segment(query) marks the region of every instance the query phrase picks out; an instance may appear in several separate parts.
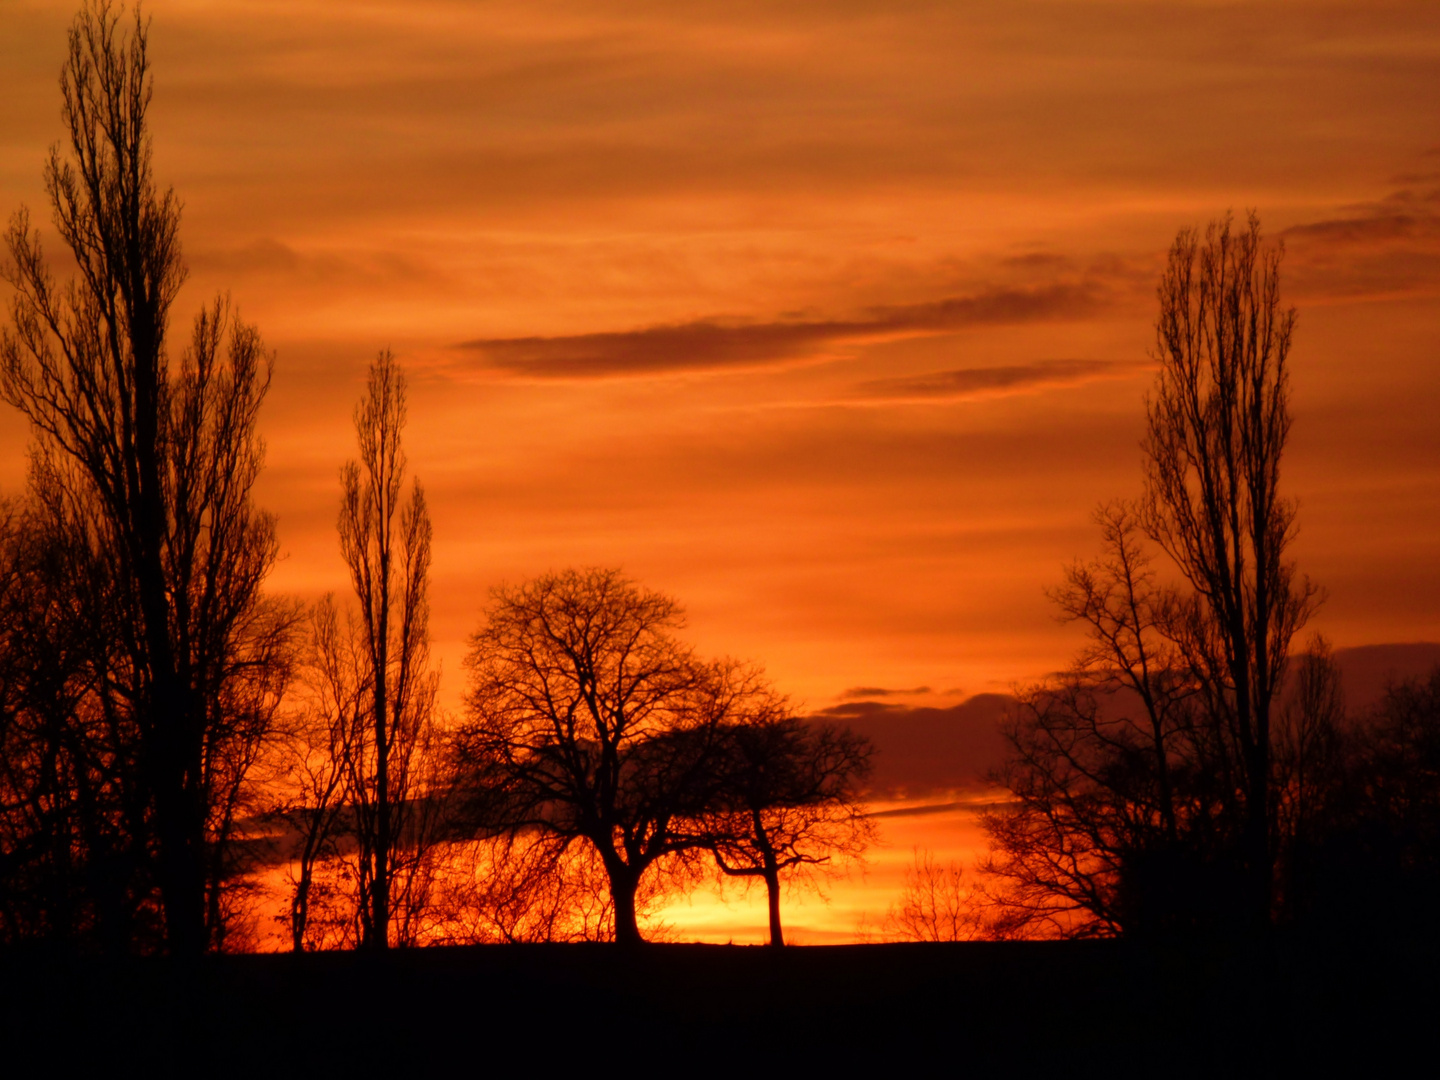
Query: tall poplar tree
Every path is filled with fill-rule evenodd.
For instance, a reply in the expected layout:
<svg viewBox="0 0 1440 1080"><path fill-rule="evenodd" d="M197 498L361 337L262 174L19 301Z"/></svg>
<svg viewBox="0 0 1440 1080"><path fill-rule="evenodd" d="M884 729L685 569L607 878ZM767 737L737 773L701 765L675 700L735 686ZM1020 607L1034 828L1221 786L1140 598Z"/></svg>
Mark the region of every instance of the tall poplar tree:
<svg viewBox="0 0 1440 1080"><path fill-rule="evenodd" d="M356 815L361 893L362 946L381 949L389 947L394 876L405 842L404 829L413 807L405 801L416 793L415 767L433 706L435 682L428 672L428 584L432 530L423 490L417 480L405 493L406 459L400 441L406 421L406 382L393 356L387 349L371 364L365 398L355 408L355 423L361 457L342 469L342 501L338 524L340 543L359 605L370 703L350 750L351 794Z"/></svg>
<svg viewBox="0 0 1440 1080"><path fill-rule="evenodd" d="M0 389L29 419L40 459L63 463L51 471L68 485L113 580L121 642L128 659L119 697L136 731L137 760L125 782L137 810L130 825L158 880L168 948L179 955L202 952L215 927L206 925L214 845L229 829L225 802L254 758L235 743L255 738L273 712L274 686L254 698L236 684L281 658L284 614L266 609L260 589L277 553L273 519L255 508L250 495L264 456L255 425L273 363L257 332L218 298L198 314L177 371L169 353L169 313L186 275L179 241L180 201L154 179L148 114L153 89L147 52L148 26L136 10L127 35L120 11L101 0L86 5L72 23L61 83L68 153L53 147L43 174L56 228L78 270L66 283L55 281L27 212L20 209L6 231L4 277L14 289L10 326L0 332ZM239 718L231 705L247 697L260 713Z"/></svg>

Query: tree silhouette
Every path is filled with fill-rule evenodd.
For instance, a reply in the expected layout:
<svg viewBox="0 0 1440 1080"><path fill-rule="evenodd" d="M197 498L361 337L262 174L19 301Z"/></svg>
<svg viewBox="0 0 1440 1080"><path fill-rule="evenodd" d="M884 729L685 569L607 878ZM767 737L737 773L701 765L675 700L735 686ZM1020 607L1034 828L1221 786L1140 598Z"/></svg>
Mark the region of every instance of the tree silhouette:
<svg viewBox="0 0 1440 1080"><path fill-rule="evenodd" d="M148 850L152 831L168 948L177 953L198 954L217 933L216 862L258 741L265 739L283 674L267 667L282 653L291 613L265 604L260 589L277 553L273 520L253 507L250 492L263 460L254 422L268 385L271 361L255 328L240 321L222 298L200 312L177 371L171 368L167 345L170 309L185 276L178 237L180 201L153 181L147 114L152 92L145 25L137 12L127 37L116 9L104 2L86 5L73 22L61 81L70 155L53 149L44 172L55 225L79 270L64 286L54 280L26 211L18 211L7 230L5 278L14 288L10 325L0 337L0 378L6 399L26 414L50 476L65 484L72 509L91 528L113 590L117 631L127 659L118 694L104 705L123 709L134 732L127 823L135 850Z"/></svg>
<svg viewBox="0 0 1440 1080"><path fill-rule="evenodd" d="M1242 861L1247 880L1249 915L1258 924L1268 922L1272 897L1271 804L1272 708L1285 672L1292 639L1314 610L1319 590L1297 574L1287 552L1294 535L1295 504L1280 494L1280 463L1290 430L1288 358L1295 320L1294 309L1281 306L1279 276L1280 248L1263 246L1258 218L1252 213L1244 230L1232 234L1230 220L1210 225L1203 243L1188 229L1175 240L1159 290L1161 313L1157 326L1159 376L1148 409L1144 525L1147 535L1169 556L1192 590L1179 614L1176 636L1200 682L1207 711L1232 754L1244 818Z"/></svg>
<svg viewBox="0 0 1440 1080"><path fill-rule="evenodd" d="M1327 641L1317 634L1293 665L1290 674L1291 687L1274 722L1273 768L1275 777L1273 810L1278 906L1288 920L1302 919L1333 869L1321 854L1336 826L1348 790L1366 766L1355 753L1356 735L1349 722L1340 674Z"/></svg>
<svg viewBox="0 0 1440 1080"><path fill-rule="evenodd" d="M930 851L915 849L912 853L912 863L906 870L901 896L888 910L883 925L883 935L892 940L936 943L975 940L990 936L993 931L984 918L982 907L972 898L972 890L966 886L962 867L956 862L937 862Z"/></svg>
<svg viewBox="0 0 1440 1080"><path fill-rule="evenodd" d="M479 816L489 828L536 829L566 844L579 840L594 846L610 886L616 940L630 945L641 941L635 898L642 877L658 865L699 852L706 839L690 825L711 805L720 773L722 730L751 687L735 665L704 664L672 635L683 623L675 600L640 588L611 569L550 573L521 585L496 589L484 625L471 638L466 720L457 733L456 750L476 789Z"/></svg>
<svg viewBox="0 0 1440 1080"><path fill-rule="evenodd" d="M154 883L146 846L143 797L135 768L138 736L110 675L125 668L108 570L61 486L53 485L50 466L41 458L35 462L28 497L0 508L0 943L41 940L116 951L154 943L143 909Z"/></svg>
<svg viewBox="0 0 1440 1080"><path fill-rule="evenodd" d="M1426 678L1393 683L1387 689L1367 751L1370 777L1365 798L1368 814L1388 824L1398 838L1402 849L1398 863L1434 878L1440 870L1440 667L1433 668Z"/></svg>
<svg viewBox="0 0 1440 1080"><path fill-rule="evenodd" d="M1339 672L1322 638L1299 658L1293 686L1278 716L1275 754L1276 788L1277 905L1289 924L1323 934L1371 932L1427 937L1434 894L1440 883L1440 667L1425 677L1389 683L1379 704L1359 715L1347 715Z"/></svg>
<svg viewBox="0 0 1440 1080"><path fill-rule="evenodd" d="M873 748L866 739L834 724L810 725L790 715L783 700L759 684L748 694L747 715L724 730L721 780L715 795L715 805L699 825L720 871L727 876L762 880L766 886L770 945L784 946L780 906L781 876L834 867L838 863L858 858L875 833L861 800L863 782L868 776Z"/></svg>
<svg viewBox="0 0 1440 1080"><path fill-rule="evenodd" d="M400 441L406 421L406 383L393 355L385 349L370 366L366 395L354 412L361 458L342 469L342 502L338 525L341 547L358 601L363 683L338 692L364 697L363 715L348 739L340 739L349 773L347 791L358 847L356 862L363 946L382 949L389 946L396 887L408 894L424 890L420 858L434 805L418 799L428 778L421 774L435 757L433 714L436 680L428 668L428 584L432 530L423 491L417 480L404 496L406 460ZM410 918L421 897L406 895L405 918ZM342 668L328 661L331 677L340 677ZM337 718L348 713L336 700ZM401 930L402 940L411 936L408 925Z"/></svg>
<svg viewBox="0 0 1440 1080"><path fill-rule="evenodd" d="M1375 925L1389 932L1419 937L1431 931L1434 897L1440 886L1440 669L1437 665L1428 676L1391 683L1375 713L1347 730L1342 760L1347 764L1342 788L1329 790L1318 825L1309 830L1310 893L1317 897L1311 917L1318 925Z"/></svg>
<svg viewBox="0 0 1440 1080"><path fill-rule="evenodd" d="M1002 883L1003 918L1029 931L1085 936L1138 928L1137 921L1179 919L1202 899L1196 882L1185 879L1193 857L1203 863L1233 830L1233 803L1213 754L1213 732L1196 710L1198 688L1182 653L1166 632L1174 596L1157 582L1152 558L1145 551L1133 508L1115 503L1096 512L1105 551L1098 560L1069 568L1065 585L1051 594L1066 619L1084 625L1090 642L1066 674L1020 693L1005 732L1012 749L997 776L1017 800L982 816L994 850L984 868Z"/></svg>
<svg viewBox="0 0 1440 1080"><path fill-rule="evenodd" d="M297 710L286 748L287 801L275 812L294 832L297 838L289 870L292 885L287 922L293 951L300 952L317 944L311 920L317 891L334 892L324 883L317 885L317 870L339 862L338 842L345 828L352 743L366 722L369 686L361 636L340 620L333 597L328 595L309 613L309 638L301 682L304 698Z"/></svg>
<svg viewBox="0 0 1440 1080"><path fill-rule="evenodd" d="M534 829L518 832L506 831L468 843L452 845L444 866L433 925L435 938L448 943L467 944L606 941L614 938L613 906L607 875L593 846L566 843ZM642 883L637 910L651 900Z"/></svg>
<svg viewBox="0 0 1440 1080"><path fill-rule="evenodd" d="M1161 311L1157 326L1159 376L1148 406L1145 497L1138 505L1112 504L1096 513L1104 543L1100 559L1073 567L1053 597L1066 620L1083 625L1089 642L1067 674L1022 693L1006 733L1012 750L999 775L1017 801L984 817L994 850L987 866L1006 919L1020 927L1076 935L1203 925L1263 926L1272 918L1276 772L1271 717L1294 637L1315 607L1317 592L1286 557L1294 529L1294 506L1279 493L1280 462L1289 430L1287 363L1295 314L1279 304L1279 249L1265 248L1253 214L1244 232L1233 234L1228 220L1210 225L1203 243L1188 229L1174 243L1159 290ZM1162 581L1148 540L1167 558L1179 581Z"/></svg>

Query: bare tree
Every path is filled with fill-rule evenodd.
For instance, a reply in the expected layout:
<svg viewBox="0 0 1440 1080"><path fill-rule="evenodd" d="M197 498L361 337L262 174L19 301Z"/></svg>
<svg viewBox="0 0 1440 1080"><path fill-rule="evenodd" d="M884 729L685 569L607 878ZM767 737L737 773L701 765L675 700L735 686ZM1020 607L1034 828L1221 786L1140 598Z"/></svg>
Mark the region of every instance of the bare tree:
<svg viewBox="0 0 1440 1080"><path fill-rule="evenodd" d="M151 98L146 26L137 11L127 37L116 9L103 0L84 6L72 25L62 85L70 154L53 149L44 173L56 227L79 270L64 286L50 275L39 238L23 209L14 216L5 237L9 256L3 274L14 289L10 326L0 336L0 385L7 400L26 414L43 453L71 463L63 472L98 532L99 550L110 566L130 670L124 696L137 730L135 767L157 844L156 868L170 950L191 955L204 949L212 927L207 928L207 846L215 842L214 765L221 757L242 768L247 755L231 753L236 742L255 738L254 726L227 713L223 700L256 622L261 586L277 552L272 518L255 510L249 495L264 456L254 422L268 385L271 361L255 329L236 318L222 299L200 313L178 371L172 371L166 347L170 308L185 277L178 236L180 201L153 181L147 114Z"/></svg>
<svg viewBox="0 0 1440 1080"><path fill-rule="evenodd" d="M365 722L369 688L359 634L345 631L332 596L327 596L310 611L308 648L303 669L303 700L295 711L286 771L289 799L276 813L293 831L296 839L289 869L291 884L288 927L294 952L317 946L310 919L319 866L339 860L337 841L343 829L352 740Z"/></svg>
<svg viewBox="0 0 1440 1080"><path fill-rule="evenodd" d="M1329 844L1327 873L1347 875L1337 882L1351 893L1339 907L1345 918L1366 923L1377 920L1391 932L1411 932L1429 926L1436 894L1440 887L1440 668L1438 664L1426 676L1391 683L1352 752L1354 774L1344 813L1339 817L1338 842Z"/></svg>
<svg viewBox="0 0 1440 1080"><path fill-rule="evenodd" d="M1440 880L1440 666L1426 677L1390 682L1380 703L1360 715L1345 715L1338 669L1320 638L1300 658L1280 712L1274 760L1277 776L1277 880L1281 914L1293 925L1327 934L1425 936Z"/></svg>
<svg viewBox="0 0 1440 1080"><path fill-rule="evenodd" d="M1148 407L1144 523L1147 534L1170 558L1191 589L1180 639L1206 694L1206 710L1235 747L1244 816L1243 853L1252 919L1263 925L1270 917L1272 897L1271 804L1271 710L1283 679L1293 636L1304 626L1319 600L1318 589L1298 574L1288 552L1295 530L1295 503L1280 494L1280 465L1290 429L1288 360L1295 321L1294 309L1281 306L1279 271L1282 248L1263 245L1258 218L1252 212L1244 229L1232 234L1230 219L1209 225L1203 244L1193 231L1183 230L1172 247L1159 290L1161 312L1156 331L1160 373Z"/></svg>
<svg viewBox="0 0 1440 1080"><path fill-rule="evenodd" d="M244 951L254 938L240 924L255 921L260 890L254 876L266 862L253 828L268 806L278 764L276 751L285 741L279 715L294 675L298 613L296 604L269 596L254 606L219 666L217 684L211 696L213 713L207 728L202 760L206 826L207 935L211 948Z"/></svg>
<svg viewBox="0 0 1440 1080"><path fill-rule="evenodd" d="M110 580L81 519L75 516L63 488L51 484L47 463L36 460L29 497L0 507L0 944L39 940L116 950L151 944L144 911L153 884L145 844L143 800L135 774L136 734L128 712L116 700L112 670L125 668L117 637Z"/></svg>
<svg viewBox="0 0 1440 1080"><path fill-rule="evenodd" d="M781 921L781 878L831 870L860 857L875 832L862 800L863 784L869 773L873 748L865 738L834 724L808 724L790 715L784 700L760 683L746 693L740 721L724 729L722 779L713 810L704 816L698 826L720 871L726 876L762 880L766 886L770 945L784 945Z"/></svg>
<svg viewBox="0 0 1440 1080"><path fill-rule="evenodd" d="M362 944L384 950L390 942L397 873L407 912L423 901L424 871L419 857L434 805L423 800L426 762L435 759L433 716L436 680L428 668L428 584L432 531L423 491L416 481L405 494L406 459L400 441L406 421L406 379L388 349L370 367L366 395L354 411L361 458L342 469L342 502L338 525L341 546L359 605L368 702L364 721L348 742L348 797L355 819Z"/></svg>
<svg viewBox="0 0 1440 1080"><path fill-rule="evenodd" d="M1325 638L1316 634L1292 666L1286 692L1273 728L1273 833L1276 864L1277 908L1288 922L1305 920L1317 894L1327 892L1327 880L1334 871L1325 850L1338 830L1343 830L1347 799L1368 770L1362 756L1356 753L1360 741L1349 723L1340 672Z"/></svg>
<svg viewBox="0 0 1440 1080"><path fill-rule="evenodd" d="M1338 782L1337 771L1345 769L1342 760L1346 723L1346 705L1340 674L1327 639L1316 634L1292 668L1291 686L1274 725L1273 754L1274 761L1277 839L1282 846L1291 844L1323 816L1327 798Z"/></svg>
<svg viewBox="0 0 1440 1080"><path fill-rule="evenodd" d="M1069 673L1022 693L1007 732L1012 751L999 776L1016 801L985 816L993 851L986 868L1005 917L1024 928L1077 935L1196 925L1263 925L1272 917L1276 772L1271 714L1286 668L1292 639L1316 606L1319 592L1297 573L1286 555L1294 532L1294 506L1279 494L1279 466L1290 426L1288 357L1295 315L1279 303L1279 249L1265 247L1253 214L1244 233L1232 234L1229 220L1210 225L1203 243L1188 229L1175 240L1160 288L1157 386L1148 405L1145 497L1137 507L1113 503L1097 513L1105 550L1098 561L1072 568L1054 597L1065 619L1083 625L1089 641ZM1167 558L1178 577L1162 582L1148 540Z"/></svg>
<svg viewBox="0 0 1440 1080"><path fill-rule="evenodd" d="M606 872L613 902L615 937L621 943L640 943L635 897L643 877L700 852L705 838L689 826L711 803L719 773L721 729L736 704L737 689L719 666L702 663L672 635L682 624L680 608L671 598L640 588L611 569L548 574L519 586L495 589L485 624L471 637L466 722L457 733L456 752L478 793L482 817L492 828L535 829L566 844L581 840L593 846Z"/></svg>
<svg viewBox="0 0 1440 1080"><path fill-rule="evenodd" d="M1089 641L1067 673L1020 693L1004 730L1011 750L995 778L1012 792L1013 800L982 815L993 850L983 865L1002 919L1023 932L1087 936L1139 929L1148 922L1184 922L1207 901L1192 879L1195 859L1216 869L1214 854L1233 832L1234 804L1226 777L1232 772L1223 742L1197 711L1199 684L1169 630L1176 601L1173 591L1159 584L1132 506L1111 503L1096 512L1104 547L1101 558L1069 568L1064 586L1050 594L1065 619L1083 625Z"/></svg>
<svg viewBox="0 0 1440 1080"><path fill-rule="evenodd" d="M983 908L964 881L963 867L957 862L938 862L929 850L914 849L912 853L912 862L906 871L901 897L887 910L882 933L891 940L938 943L977 940L993 935L983 915Z"/></svg>
<svg viewBox="0 0 1440 1080"><path fill-rule="evenodd" d="M463 944L600 941L614 938L613 910L607 876L596 852L590 846L569 844L533 829L500 834L452 846L442 872L437 917L431 920L431 937L442 941ZM647 897L637 895L637 907L643 908Z"/></svg>

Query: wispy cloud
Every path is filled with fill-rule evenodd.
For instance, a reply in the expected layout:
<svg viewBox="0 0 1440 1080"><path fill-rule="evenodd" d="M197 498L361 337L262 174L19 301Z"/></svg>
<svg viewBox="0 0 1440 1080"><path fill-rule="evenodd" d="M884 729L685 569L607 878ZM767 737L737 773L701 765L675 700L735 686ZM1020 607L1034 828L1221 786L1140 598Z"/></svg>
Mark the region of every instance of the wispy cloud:
<svg viewBox="0 0 1440 1080"><path fill-rule="evenodd" d="M1024 364L957 369L869 381L856 385L853 396L856 400L883 403L921 402L961 400L1001 393L1025 392L1080 383L1094 379L1125 377L1149 366L1144 363L1117 361L1076 359L1046 361Z"/></svg>
<svg viewBox="0 0 1440 1080"><path fill-rule="evenodd" d="M848 344L958 331L969 327L1012 324L1085 317L1105 304L1104 292L1091 283L991 290L924 303L871 308L863 317L846 320L791 320L745 323L705 320L626 331L565 336L478 339L460 343L456 348L477 355L485 366L513 375L538 379L590 379L743 369L821 358Z"/></svg>
<svg viewBox="0 0 1440 1080"><path fill-rule="evenodd" d="M847 689L839 696L843 699L848 700L862 699L866 700L875 698L897 696L924 695L932 693L930 686L921 686L910 689L902 689L867 686L858 686Z"/></svg>
<svg viewBox="0 0 1440 1080"><path fill-rule="evenodd" d="M911 818L952 814L958 811L984 811L1009 804L1009 800L998 798L999 792L973 798L926 803L919 805L907 806L872 812L866 816L874 819Z"/></svg>
<svg viewBox="0 0 1440 1080"><path fill-rule="evenodd" d="M1377 201L1351 206L1346 216L1291 226L1281 234L1284 239L1346 245L1403 241L1436 236L1440 231L1440 173L1414 173L1393 178L1408 185Z"/></svg>
<svg viewBox="0 0 1440 1080"><path fill-rule="evenodd" d="M1280 234L1295 257L1288 276L1298 295L1308 301L1386 299L1407 295L1432 294L1440 287L1440 172L1419 172L1394 177L1395 182L1405 184L1379 200L1349 206L1333 217L1294 225Z"/></svg>

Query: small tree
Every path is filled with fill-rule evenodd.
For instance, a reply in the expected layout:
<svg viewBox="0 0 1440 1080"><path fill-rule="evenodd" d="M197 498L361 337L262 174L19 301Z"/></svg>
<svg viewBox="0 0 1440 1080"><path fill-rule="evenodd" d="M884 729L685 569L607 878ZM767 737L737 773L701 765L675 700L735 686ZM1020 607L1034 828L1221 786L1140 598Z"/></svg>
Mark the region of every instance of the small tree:
<svg viewBox="0 0 1440 1080"><path fill-rule="evenodd" d="M1064 585L1051 594L1064 619L1084 626L1089 642L1066 674L1020 692L1004 730L1011 750L996 776L1015 800L982 816L993 850L985 865L1006 920L1027 932L1085 936L1116 933L1149 922L1183 922L1213 900L1189 872L1205 865L1218 874L1235 827L1234 803L1223 748L1197 711L1197 683L1168 630L1175 598L1158 582L1132 507L1114 503L1097 512L1104 552L1095 562L1071 566Z"/></svg>
<svg viewBox="0 0 1440 1080"><path fill-rule="evenodd" d="M1427 676L1389 684L1364 741L1354 754L1359 783L1353 783L1349 818L1339 843L1332 844L1333 861L1351 873L1349 885L1358 895L1346 915L1355 920L1379 918L1392 932L1398 928L1433 932L1430 918L1440 881L1440 668L1437 664Z"/></svg>
<svg viewBox="0 0 1440 1080"><path fill-rule="evenodd" d="M1331 937L1337 932L1432 937L1431 914L1440 880L1440 666L1426 677L1388 683L1382 701L1363 714L1345 717L1338 671L1320 640L1299 661L1296 682L1281 711L1275 758L1277 775L1279 883L1283 914L1291 924Z"/></svg>
<svg viewBox="0 0 1440 1080"><path fill-rule="evenodd" d="M341 621L332 596L327 596L310 612L308 650L302 669L303 700L295 711L287 764L289 800L278 812L298 837L290 867L291 887L288 926L293 950L299 952L316 945L311 921L319 868L337 860L347 802L352 742L366 723L369 689L360 635Z"/></svg>
<svg viewBox="0 0 1440 1080"><path fill-rule="evenodd" d="M613 908L607 876L596 851L589 845L569 845L536 829L519 832L507 831L465 843L452 844L444 864L431 928L434 939L457 944L602 941L614 939ZM649 898L637 896L637 909Z"/></svg>
<svg viewBox="0 0 1440 1080"><path fill-rule="evenodd" d="M611 569L551 573L519 586L495 589L485 624L471 638L466 719L456 737L456 752L477 793L476 809L486 828L535 829L566 844L579 841L592 845L604 868L613 900L615 940L628 944L641 942L635 899L641 878L658 866L697 853L706 841L691 825L713 802L722 760L722 727L733 715L743 688L730 676L734 667L703 663L673 636L683 619L674 599L640 588Z"/></svg>
<svg viewBox="0 0 1440 1080"><path fill-rule="evenodd" d="M867 739L833 724L808 724L788 714L784 701L759 685L749 695L748 715L724 731L723 781L717 794L715 808L699 825L718 868L725 876L763 880L767 894L770 945L784 946L780 904L781 877L829 869L859 857L876 832L862 801L863 783L868 776L873 748Z"/></svg>
<svg viewBox="0 0 1440 1080"><path fill-rule="evenodd" d="M144 842L143 810L135 774L136 732L110 672L125 669L108 570L61 486L47 484L47 463L36 461L29 498L0 504L0 853L0 944L46 939L68 945L121 949L152 944L144 912L154 884Z"/></svg>
<svg viewBox="0 0 1440 1080"><path fill-rule="evenodd" d="M901 897L887 912L883 927L884 936L892 940L935 943L976 940L992 935L981 913L983 908L966 885L962 867L955 862L938 863L930 851L914 849L911 864L907 869Z"/></svg>

